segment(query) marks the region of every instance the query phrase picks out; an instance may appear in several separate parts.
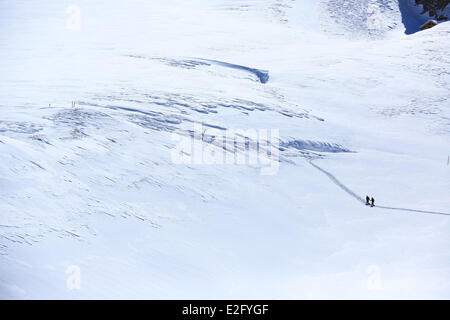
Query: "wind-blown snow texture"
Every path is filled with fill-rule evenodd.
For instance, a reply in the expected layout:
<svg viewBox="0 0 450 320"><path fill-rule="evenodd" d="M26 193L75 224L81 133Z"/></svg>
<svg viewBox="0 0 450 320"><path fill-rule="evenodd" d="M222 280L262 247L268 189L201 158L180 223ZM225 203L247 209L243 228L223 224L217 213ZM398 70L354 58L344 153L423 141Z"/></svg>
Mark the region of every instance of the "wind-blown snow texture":
<svg viewBox="0 0 450 320"><path fill-rule="evenodd" d="M0 2L0 298L450 298L450 196L450 166L446 165L450 150L450 23L444 22L429 30L412 34L420 19L410 4L392 0L313 0L295 1L281 0L105 1L58 2ZM176 144L171 134L191 135L195 123L204 123L205 145L214 143L213 133L237 129L280 129L279 171L274 175L263 176L256 165L175 165L170 155ZM80 269L80 289L66 286L73 265ZM369 193L381 208L368 208L360 202ZM80 25L72 16L80 9Z"/></svg>

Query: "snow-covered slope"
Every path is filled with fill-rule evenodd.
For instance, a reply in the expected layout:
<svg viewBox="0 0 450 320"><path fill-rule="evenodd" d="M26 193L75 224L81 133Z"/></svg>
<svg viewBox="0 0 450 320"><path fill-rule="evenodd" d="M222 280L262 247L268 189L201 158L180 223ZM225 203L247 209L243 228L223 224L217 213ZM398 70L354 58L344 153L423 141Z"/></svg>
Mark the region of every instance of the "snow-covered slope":
<svg viewBox="0 0 450 320"><path fill-rule="evenodd" d="M161 1L80 1L73 5L57 1L1 3L0 69L0 298L450 298L449 260L450 191L450 103L449 43L450 22L407 36L398 1L286 1L167 0ZM248 149L221 145L220 138L236 129L268 131L269 155L254 146L254 137L248 133L249 147L266 161L243 164L178 163L174 154L180 140L191 137L204 148L233 156L246 156ZM360 200L367 194L375 197L377 207L369 209ZM71 287L75 269L80 274L80 289ZM201 134L193 132L200 125Z"/></svg>

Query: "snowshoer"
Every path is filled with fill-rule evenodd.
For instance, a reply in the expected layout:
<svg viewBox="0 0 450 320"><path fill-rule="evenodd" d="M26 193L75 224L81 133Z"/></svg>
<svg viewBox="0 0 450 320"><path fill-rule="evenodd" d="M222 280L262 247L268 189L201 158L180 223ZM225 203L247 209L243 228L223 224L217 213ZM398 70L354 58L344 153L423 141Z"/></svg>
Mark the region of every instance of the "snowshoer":
<svg viewBox="0 0 450 320"><path fill-rule="evenodd" d="M371 204L371 207L374 207L374 203L375 201L373 197L372 196L370 200Z"/></svg>
<svg viewBox="0 0 450 320"><path fill-rule="evenodd" d="M371 204L369 203L370 199L368 195L366 195L366 205L367 205Z"/></svg>

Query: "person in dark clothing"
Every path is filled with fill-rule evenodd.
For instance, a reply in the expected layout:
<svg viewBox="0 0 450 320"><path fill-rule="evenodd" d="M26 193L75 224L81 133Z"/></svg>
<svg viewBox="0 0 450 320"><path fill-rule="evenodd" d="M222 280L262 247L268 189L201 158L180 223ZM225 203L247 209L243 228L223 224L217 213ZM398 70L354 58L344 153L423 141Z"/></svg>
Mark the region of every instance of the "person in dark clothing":
<svg viewBox="0 0 450 320"><path fill-rule="evenodd" d="M372 208L374 205L375 200L373 199L375 198L371 197L370 201L371 203Z"/></svg>
<svg viewBox="0 0 450 320"><path fill-rule="evenodd" d="M371 204L369 203L370 199L368 195L366 195L366 205L367 205Z"/></svg>

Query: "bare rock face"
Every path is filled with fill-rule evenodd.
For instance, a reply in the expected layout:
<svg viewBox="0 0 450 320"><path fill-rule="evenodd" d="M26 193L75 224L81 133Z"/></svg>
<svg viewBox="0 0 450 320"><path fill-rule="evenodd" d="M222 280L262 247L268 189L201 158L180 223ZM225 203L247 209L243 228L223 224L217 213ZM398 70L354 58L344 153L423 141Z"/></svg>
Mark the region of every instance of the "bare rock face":
<svg viewBox="0 0 450 320"><path fill-rule="evenodd" d="M445 21L449 18L447 13L449 8L450 0L415 0L415 1L417 5L421 5L423 6L423 10L422 14L427 13L429 14L430 18L434 18L440 21Z"/></svg>

